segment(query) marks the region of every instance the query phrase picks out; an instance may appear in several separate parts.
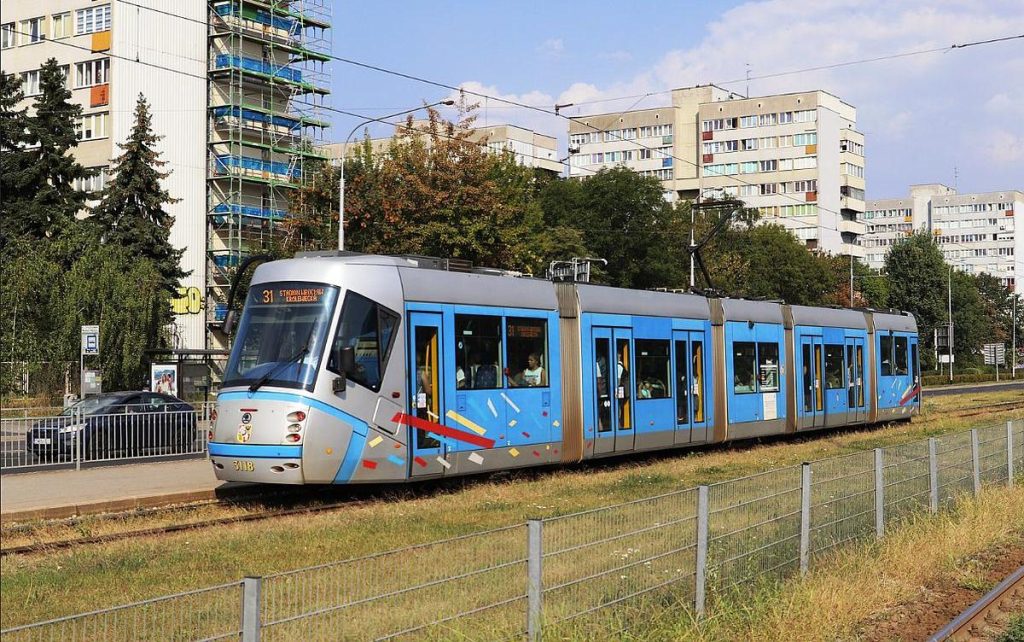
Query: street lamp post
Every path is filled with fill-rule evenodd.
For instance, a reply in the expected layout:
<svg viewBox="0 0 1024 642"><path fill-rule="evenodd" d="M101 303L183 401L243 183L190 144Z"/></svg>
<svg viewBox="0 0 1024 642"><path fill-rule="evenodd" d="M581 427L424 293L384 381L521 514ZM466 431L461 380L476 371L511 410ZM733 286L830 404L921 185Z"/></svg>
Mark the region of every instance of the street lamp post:
<svg viewBox="0 0 1024 642"><path fill-rule="evenodd" d="M369 118L359 123L350 131L343 144L340 162L339 201L339 216L338 249L344 251L344 207L345 185L344 171L347 146L352 137L358 129L372 122L386 122L387 119L412 113L420 110L442 105L449 106L454 105L454 100L449 99L398 112L377 118Z"/></svg>
<svg viewBox="0 0 1024 642"><path fill-rule="evenodd" d="M951 299L951 284L952 266L950 263L948 271L948 345L949 367L949 382L953 383L953 343L954 345L953 330L952 308Z"/></svg>

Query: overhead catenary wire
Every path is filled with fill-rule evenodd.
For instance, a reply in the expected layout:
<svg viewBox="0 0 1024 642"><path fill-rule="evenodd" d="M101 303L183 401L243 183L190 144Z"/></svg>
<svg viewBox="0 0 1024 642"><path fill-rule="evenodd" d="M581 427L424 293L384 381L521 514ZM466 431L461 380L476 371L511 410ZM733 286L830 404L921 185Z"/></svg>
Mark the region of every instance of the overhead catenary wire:
<svg viewBox="0 0 1024 642"><path fill-rule="evenodd" d="M478 97L528 109L570 121L580 122L577 117L571 117L552 110L478 92L369 64L330 54L323 54L329 59L399 77ZM899 57L944 51L948 51L1024 38L1024 34L958 44L945 47L893 55L890 57ZM826 66L763 75L757 78L764 78L808 72L828 67L848 66L885 59L885 56L861 61L853 61ZM157 64L108 53L112 57L188 76L206 81L206 77ZM121 3L156 12L204 25L209 24L204 20L200 20L149 7L126 0L115 0ZM296 103L352 117L365 119L364 115L322 105L295 100ZM734 175L719 176L739 185L754 186L759 184L745 180ZM672 154L665 156L699 169L701 165L693 161ZM91 48L73 44L60 40L51 40L51 42L92 52ZM635 140L625 141L636 147L652 151L659 148L649 146ZM787 194L775 195L798 204L806 204L806 201ZM818 211L840 216L840 212L816 205ZM833 231L839 231L838 227L822 225L820 217L816 226ZM587 123L583 124L596 133L603 133L607 131ZM595 175L599 170L579 167L576 169L588 171ZM553 160L524 154L518 154L524 157L529 157L540 160ZM737 81L711 84L726 84ZM560 164L570 166L567 161ZM372 118L371 122L381 122ZM804 218L799 215L791 218ZM778 217L784 219L790 217Z"/></svg>
<svg viewBox="0 0 1024 642"><path fill-rule="evenodd" d="M454 86L449 84L331 54L323 54L329 59L422 83L427 84L473 96L539 112L572 121L580 122L576 118L561 114L557 108L549 109ZM987 39L960 44L955 43L948 46L845 62L747 78L714 83L718 85L803 73L831 68L850 66L915 55L952 51L980 45L997 43L1017 39L1024 39L1024 34ZM664 158L671 158L700 170L702 165L688 159L679 157L672 153ZM725 179L738 185L755 186L759 184L726 174ZM783 199L805 205L806 201L788 194L775 194ZM841 217L842 213L816 204L817 211ZM634 140L629 143L638 148L653 151L660 148L651 147ZM816 227L838 232L838 226L834 227L822 225L819 216ZM125 4L145 9L150 8L128 0L115 0ZM206 21L191 18L184 16L176 16L182 19L206 25ZM586 127L597 133L602 133L606 131L584 122ZM164 11L159 11L168 15L177 15ZM804 218L804 216L795 216L791 218ZM784 219L791 217L778 217Z"/></svg>

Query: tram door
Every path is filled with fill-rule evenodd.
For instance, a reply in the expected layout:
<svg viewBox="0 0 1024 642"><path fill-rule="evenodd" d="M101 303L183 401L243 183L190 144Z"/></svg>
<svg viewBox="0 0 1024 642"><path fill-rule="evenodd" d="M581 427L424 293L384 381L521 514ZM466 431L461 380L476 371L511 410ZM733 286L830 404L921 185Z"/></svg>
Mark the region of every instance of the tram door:
<svg viewBox="0 0 1024 642"><path fill-rule="evenodd" d="M409 318L409 344L412 348L409 352L408 382L410 405L409 414L419 419L442 425L445 414L442 346L441 313L412 312ZM417 465L406 462L412 476L417 477L442 475L447 467L440 462L446 461L447 448L434 434L409 426L410 459L417 460Z"/></svg>
<svg viewBox="0 0 1024 642"><path fill-rule="evenodd" d="M707 428L705 412L704 332L674 331L673 338L675 357L675 381L676 427L674 443L679 444L705 441Z"/></svg>
<svg viewBox="0 0 1024 642"><path fill-rule="evenodd" d="M801 429L823 428L825 417L823 367L823 343L821 337L802 337L800 357L801 361L799 415L800 420L797 426Z"/></svg>
<svg viewBox="0 0 1024 642"><path fill-rule="evenodd" d="M864 372L864 338L846 338L846 347L847 387L848 397L847 401L848 413L848 423L859 423L865 420L866 416L865 377Z"/></svg>
<svg viewBox="0 0 1024 642"><path fill-rule="evenodd" d="M595 385L595 415L597 419L597 429L594 446L594 454L629 451L634 448L633 405L633 376L631 372L632 354L631 330L619 328L593 328L592 335L595 363L594 367Z"/></svg>

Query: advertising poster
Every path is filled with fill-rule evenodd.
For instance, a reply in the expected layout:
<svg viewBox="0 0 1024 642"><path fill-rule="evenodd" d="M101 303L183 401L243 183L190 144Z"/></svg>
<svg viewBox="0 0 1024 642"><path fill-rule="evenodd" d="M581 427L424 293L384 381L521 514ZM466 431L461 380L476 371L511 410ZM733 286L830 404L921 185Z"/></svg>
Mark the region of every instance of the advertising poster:
<svg viewBox="0 0 1024 642"><path fill-rule="evenodd" d="M170 395L178 397L178 368L177 364L151 364L151 391Z"/></svg>

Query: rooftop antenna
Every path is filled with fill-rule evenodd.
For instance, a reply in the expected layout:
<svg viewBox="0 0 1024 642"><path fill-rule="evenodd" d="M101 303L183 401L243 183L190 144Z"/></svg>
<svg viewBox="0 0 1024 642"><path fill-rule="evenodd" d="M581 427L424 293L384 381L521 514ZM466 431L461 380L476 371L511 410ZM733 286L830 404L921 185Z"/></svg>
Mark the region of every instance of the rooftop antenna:
<svg viewBox="0 0 1024 642"><path fill-rule="evenodd" d="M954 183L953 187L955 192L958 191L958 168L955 162L954 161L954 165L953 169L954 173L953 182Z"/></svg>
<svg viewBox="0 0 1024 642"><path fill-rule="evenodd" d="M751 64L749 63L745 63L746 69L746 93L745 97L748 98L750 97L749 85L751 74Z"/></svg>

